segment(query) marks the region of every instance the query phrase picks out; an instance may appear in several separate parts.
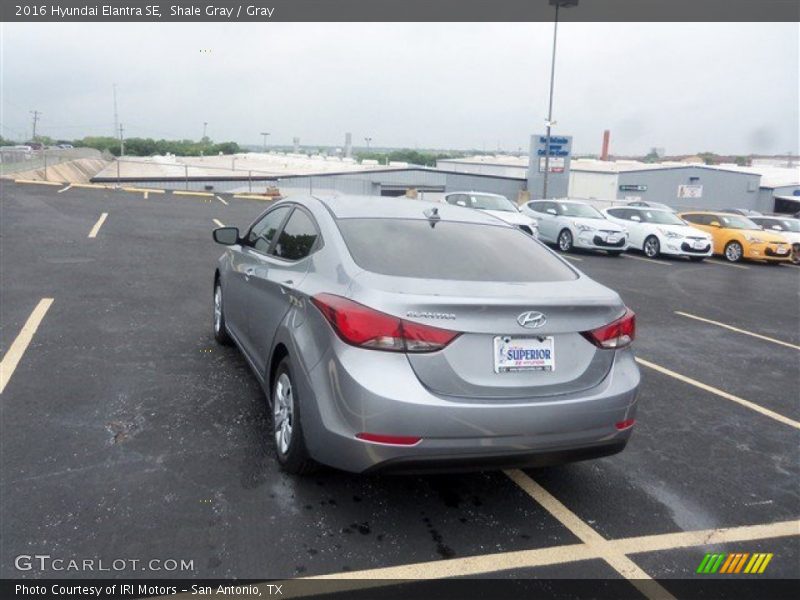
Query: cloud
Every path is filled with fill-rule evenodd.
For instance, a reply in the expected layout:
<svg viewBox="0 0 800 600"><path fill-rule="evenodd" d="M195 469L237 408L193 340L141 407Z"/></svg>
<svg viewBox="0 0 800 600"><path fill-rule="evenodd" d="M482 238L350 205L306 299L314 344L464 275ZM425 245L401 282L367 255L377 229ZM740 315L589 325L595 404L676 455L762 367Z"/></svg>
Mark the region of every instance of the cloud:
<svg viewBox="0 0 800 600"><path fill-rule="evenodd" d="M342 144L345 131L351 131L357 144L370 135L375 146L508 149L527 148L529 133L541 131L547 110L552 23L426 23L112 24L3 24L3 136L30 135L30 109L42 110L40 132L60 138L113 133L112 84L117 83L119 115L130 136L199 138L206 120L211 138L258 144L260 131L271 131L270 143L290 144L295 135L308 144ZM611 128L613 153L641 153L663 146L669 154L707 150L734 153L798 151L800 91L797 24L717 24L561 23L559 29L554 115L559 133L573 134L577 152L598 152L603 129Z"/></svg>

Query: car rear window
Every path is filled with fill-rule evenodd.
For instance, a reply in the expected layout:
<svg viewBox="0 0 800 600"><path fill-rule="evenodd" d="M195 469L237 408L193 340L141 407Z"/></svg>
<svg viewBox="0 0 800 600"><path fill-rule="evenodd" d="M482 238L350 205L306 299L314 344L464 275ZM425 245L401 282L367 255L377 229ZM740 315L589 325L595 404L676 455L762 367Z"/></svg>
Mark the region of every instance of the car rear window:
<svg viewBox="0 0 800 600"><path fill-rule="evenodd" d="M357 265L368 271L392 276L449 280L510 282L529 282L564 281L578 278L575 272L554 256L544 247L516 228L469 223L442 221L436 222L414 219L353 218L339 220L338 225L349 250Z"/></svg>

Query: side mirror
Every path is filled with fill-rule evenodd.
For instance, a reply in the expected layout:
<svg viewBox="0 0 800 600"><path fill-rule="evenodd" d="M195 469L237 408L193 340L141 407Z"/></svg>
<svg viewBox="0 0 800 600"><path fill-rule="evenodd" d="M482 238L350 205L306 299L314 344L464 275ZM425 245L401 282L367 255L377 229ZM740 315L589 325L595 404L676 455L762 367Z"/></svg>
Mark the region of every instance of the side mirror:
<svg viewBox="0 0 800 600"><path fill-rule="evenodd" d="M228 246L237 244L239 241L239 231L237 227L223 227L213 230L212 236L215 242L219 244Z"/></svg>
<svg viewBox="0 0 800 600"><path fill-rule="evenodd" d="M556 210L552 208L548 208L547 210L546 208L546 213L555 216L557 216L557 212Z"/></svg>
<svg viewBox="0 0 800 600"><path fill-rule="evenodd" d="M630 218L631 221L637 222L641 222L641 218L637 215L632 215Z"/></svg>
<svg viewBox="0 0 800 600"><path fill-rule="evenodd" d="M708 224L711 226L719 228L722 225L717 221L712 221Z"/></svg>

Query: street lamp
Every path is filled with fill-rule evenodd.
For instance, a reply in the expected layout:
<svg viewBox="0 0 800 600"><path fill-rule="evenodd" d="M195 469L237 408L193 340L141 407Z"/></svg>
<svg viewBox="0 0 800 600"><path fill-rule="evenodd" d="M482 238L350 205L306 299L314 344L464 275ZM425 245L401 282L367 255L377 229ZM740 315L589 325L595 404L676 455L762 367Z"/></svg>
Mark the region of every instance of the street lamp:
<svg viewBox="0 0 800 600"><path fill-rule="evenodd" d="M372 140L372 137L364 137L365 140L367 148L367 152L371 151L370 150L370 144Z"/></svg>
<svg viewBox="0 0 800 600"><path fill-rule="evenodd" d="M263 152L266 153L267 149L267 145L266 143L267 137L271 134L268 132L260 132L263 137Z"/></svg>
<svg viewBox="0 0 800 600"><path fill-rule="evenodd" d="M555 123L552 116L553 108L554 81L557 41L557 35L559 8L567 8L574 7L578 5L579 0L549 0L549 4L555 7L555 11L553 43L551 66L548 115L546 121L546 135L545 158L543 184L543 193L542 197L546 199L548 192L549 164L551 136L551 128Z"/></svg>

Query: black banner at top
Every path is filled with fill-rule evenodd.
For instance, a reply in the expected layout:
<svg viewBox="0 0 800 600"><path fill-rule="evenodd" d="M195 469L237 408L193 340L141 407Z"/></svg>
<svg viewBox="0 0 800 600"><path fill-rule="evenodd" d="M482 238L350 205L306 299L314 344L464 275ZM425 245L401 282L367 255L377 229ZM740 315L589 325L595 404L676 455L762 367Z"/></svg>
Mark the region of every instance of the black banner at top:
<svg viewBox="0 0 800 600"><path fill-rule="evenodd" d="M3 0L0 4L0 21L57 22L61 21L86 22L272 22L484 22L553 21L556 3L560 5L559 20L579 22L800 22L800 0L104 0Z"/></svg>

